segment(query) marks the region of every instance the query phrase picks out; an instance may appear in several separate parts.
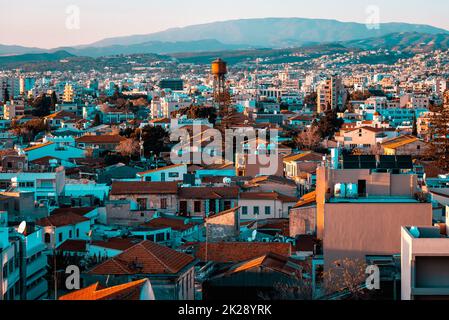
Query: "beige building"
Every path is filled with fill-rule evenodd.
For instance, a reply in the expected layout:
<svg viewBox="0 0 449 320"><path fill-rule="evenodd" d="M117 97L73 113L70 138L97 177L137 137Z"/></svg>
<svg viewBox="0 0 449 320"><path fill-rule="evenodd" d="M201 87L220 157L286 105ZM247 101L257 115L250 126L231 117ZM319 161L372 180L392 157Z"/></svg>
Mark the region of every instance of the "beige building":
<svg viewBox="0 0 449 320"><path fill-rule="evenodd" d="M402 253L401 262L401 290L402 300L449 300L449 239L446 234L441 236L440 228L426 227L409 227L404 226L402 229L401 242L401 249Z"/></svg>
<svg viewBox="0 0 449 320"><path fill-rule="evenodd" d="M345 105L347 97L347 94L340 78L333 76L327 79L319 85L317 92L317 112L320 113L327 111L329 108L333 110L341 110Z"/></svg>
<svg viewBox="0 0 449 320"><path fill-rule="evenodd" d="M413 136L406 135L404 136L400 136L396 138L387 141L382 144L382 146L385 155L403 155L422 156L428 153L429 145L426 143Z"/></svg>
<svg viewBox="0 0 449 320"><path fill-rule="evenodd" d="M356 149L369 149L375 146L384 142L385 140L393 138L398 136L398 133L392 128L376 128L368 126L361 127L347 130L343 129L338 134L335 139L342 146L349 150Z"/></svg>
<svg viewBox="0 0 449 320"><path fill-rule="evenodd" d="M349 156L345 157L342 164L334 162L318 168L317 175L317 237L323 240L325 268L337 260L348 258L365 260L366 255L373 255L382 256L399 254L401 250L401 227L405 225L417 225L430 226L432 222L432 204L417 200L417 177L412 171L411 157L407 159L394 157L396 162L385 162L393 159L382 157L379 162L374 157L367 157Z"/></svg>

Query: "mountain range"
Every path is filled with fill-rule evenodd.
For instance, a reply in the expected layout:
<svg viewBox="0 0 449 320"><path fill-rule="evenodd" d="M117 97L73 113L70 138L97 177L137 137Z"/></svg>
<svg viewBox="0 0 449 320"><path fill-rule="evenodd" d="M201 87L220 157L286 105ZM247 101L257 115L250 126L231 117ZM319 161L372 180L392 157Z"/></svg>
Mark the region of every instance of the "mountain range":
<svg viewBox="0 0 449 320"><path fill-rule="evenodd" d="M408 50L416 49L417 45L424 48L448 48L449 31L426 25L399 23L384 23L375 28L368 28L365 24L332 20L295 18L266 18L262 19L232 20L170 29L160 32L143 35L137 35L105 39L88 45L69 47L61 47L49 50L38 48L30 48L19 46L0 45L0 56L11 55L52 53L59 51L64 51L72 55L94 57L122 54L138 54L145 53L168 54L187 52L210 52L267 48L277 49L299 47L330 43L339 43L346 47L353 47L363 49L373 49L381 47Z"/></svg>

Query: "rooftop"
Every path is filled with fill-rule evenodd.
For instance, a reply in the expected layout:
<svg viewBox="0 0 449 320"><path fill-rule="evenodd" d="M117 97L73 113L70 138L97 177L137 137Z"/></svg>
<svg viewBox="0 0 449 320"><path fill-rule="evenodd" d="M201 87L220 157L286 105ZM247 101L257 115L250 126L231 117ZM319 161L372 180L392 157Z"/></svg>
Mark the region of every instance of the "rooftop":
<svg viewBox="0 0 449 320"><path fill-rule="evenodd" d="M332 203L379 203L377 204L384 203L419 203L419 201L414 198L407 196L390 196L384 195L386 196L372 196L353 198L341 198L333 197L327 202Z"/></svg>

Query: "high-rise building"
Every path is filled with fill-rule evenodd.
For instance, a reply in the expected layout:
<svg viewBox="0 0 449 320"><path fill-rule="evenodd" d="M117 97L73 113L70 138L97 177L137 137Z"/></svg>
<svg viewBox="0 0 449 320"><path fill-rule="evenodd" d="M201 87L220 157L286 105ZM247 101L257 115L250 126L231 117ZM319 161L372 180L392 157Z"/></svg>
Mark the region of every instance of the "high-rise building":
<svg viewBox="0 0 449 320"><path fill-rule="evenodd" d="M34 78L20 78L20 93L21 95L25 94L29 91L33 89L35 87L36 79Z"/></svg>
<svg viewBox="0 0 449 320"><path fill-rule="evenodd" d="M66 103L72 103L74 100L74 92L73 88L70 84L66 84L64 89L63 98L63 102Z"/></svg>
<svg viewBox="0 0 449 320"><path fill-rule="evenodd" d="M346 103L347 95L341 79L335 76L331 76L324 81L318 86L317 95L317 112L320 113L327 111L328 109L337 110L342 110Z"/></svg>
<svg viewBox="0 0 449 320"><path fill-rule="evenodd" d="M17 78L13 78L3 77L5 78L0 78L0 101L4 101L6 97L5 98L6 92L9 96L9 99L14 99L19 97L20 95L20 80Z"/></svg>

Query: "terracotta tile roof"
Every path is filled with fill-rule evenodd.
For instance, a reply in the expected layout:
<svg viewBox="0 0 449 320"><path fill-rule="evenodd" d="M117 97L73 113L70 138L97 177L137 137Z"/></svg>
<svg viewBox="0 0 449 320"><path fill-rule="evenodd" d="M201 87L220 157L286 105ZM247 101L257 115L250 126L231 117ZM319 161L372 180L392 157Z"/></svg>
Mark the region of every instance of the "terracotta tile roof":
<svg viewBox="0 0 449 320"><path fill-rule="evenodd" d="M257 221L255 225L256 225L257 229L261 231L263 233L268 231L269 230L280 230L279 234L286 236L289 236L290 232L289 219L269 219L265 220L261 220Z"/></svg>
<svg viewBox="0 0 449 320"><path fill-rule="evenodd" d="M362 129L376 133L383 132L393 132L397 130L393 128L376 128L368 126L364 126L356 128L347 131L350 132L356 131Z"/></svg>
<svg viewBox="0 0 449 320"><path fill-rule="evenodd" d="M236 207L217 213L210 216L205 219L207 223L209 220L213 220L215 218L226 215L230 213L234 213L240 209L242 207Z"/></svg>
<svg viewBox="0 0 449 320"><path fill-rule="evenodd" d="M159 168L146 171L137 173L137 174L141 176L144 175L161 171L163 171L185 166L184 164L180 164L176 165L173 165Z"/></svg>
<svg viewBox="0 0 449 320"><path fill-rule="evenodd" d="M24 149L25 152L27 152L39 149L53 144L53 142L48 142L46 143L37 145Z"/></svg>
<svg viewBox="0 0 449 320"><path fill-rule="evenodd" d="M296 187L296 183L293 181L289 179L283 177L273 176L259 176L249 181L249 184L261 184L265 182L271 183L270 182L281 184L285 184L289 185L294 186Z"/></svg>
<svg viewBox="0 0 449 320"><path fill-rule="evenodd" d="M269 253L274 253L286 256L291 256L291 245L287 243L270 243L248 242L223 242L221 243L207 243L207 261L212 261L220 263L240 262L256 258ZM195 254L197 258L203 261L206 261L206 243L199 243L197 246L197 250Z"/></svg>
<svg viewBox="0 0 449 320"><path fill-rule="evenodd" d="M77 144L78 143L85 143L92 144L96 143L103 144L118 144L123 141L127 139L119 135L86 135L76 139Z"/></svg>
<svg viewBox="0 0 449 320"><path fill-rule="evenodd" d="M277 192L273 191L274 192L249 192L241 193L240 195L240 199L247 200L277 200L283 202L295 202L295 203L299 200L296 198L292 197L281 194Z"/></svg>
<svg viewBox="0 0 449 320"><path fill-rule="evenodd" d="M101 288L100 284L96 283L86 288L81 289L63 296L58 299L60 300L70 300L74 301L79 300L83 301L98 300L139 300L141 291L143 286L149 279L143 279L136 281L132 282L107 288Z"/></svg>
<svg viewBox="0 0 449 320"><path fill-rule="evenodd" d="M285 162L289 162L294 161L292 162L301 161L313 161L317 162L322 161L323 157L323 154L321 154L313 152L304 152L306 153L294 154L296 155L291 155L284 157L283 161Z"/></svg>
<svg viewBox="0 0 449 320"><path fill-rule="evenodd" d="M176 274L195 260L192 256L182 253L176 251L167 247L148 241L143 241L126 250L121 254L102 263L88 272L89 274L102 275L135 275L139 274L152 275L171 275Z"/></svg>
<svg viewBox="0 0 449 320"><path fill-rule="evenodd" d="M406 136L400 136L398 137L385 142L382 145L382 147L390 149L396 149L403 146L419 141L419 139L413 136L409 135L404 135Z"/></svg>
<svg viewBox="0 0 449 320"><path fill-rule="evenodd" d="M181 188L179 191L179 198L186 199L238 199L239 189L238 187L191 187L189 188Z"/></svg>
<svg viewBox="0 0 449 320"><path fill-rule="evenodd" d="M226 273L228 275L248 271L252 269L257 268L264 267L264 270L268 269L268 270L280 272L289 275L293 276L298 275L301 273L302 268L301 264L285 256L272 253L268 253L264 255L238 264L231 267Z"/></svg>
<svg viewBox="0 0 449 320"><path fill-rule="evenodd" d="M60 208L56 209L51 213L52 215L57 214L71 213L76 214L80 216L83 216L95 210L97 208L93 207L72 207L70 208Z"/></svg>
<svg viewBox="0 0 449 320"><path fill-rule="evenodd" d="M60 159L50 156L46 156L32 161L30 162L37 165L49 165L49 161L52 160L60 160Z"/></svg>
<svg viewBox="0 0 449 320"><path fill-rule="evenodd" d="M149 122L152 123L158 123L169 124L171 123L171 119L167 118L157 118L159 119L154 119Z"/></svg>
<svg viewBox="0 0 449 320"><path fill-rule="evenodd" d="M70 213L62 213L43 218L36 221L36 224L40 226L51 226L58 227L78 224L83 222L90 221L90 220L82 216L72 213L68 212Z"/></svg>
<svg viewBox="0 0 449 320"><path fill-rule="evenodd" d="M305 195L298 201L294 207L294 208L298 208L310 205L316 204L316 190Z"/></svg>
<svg viewBox="0 0 449 320"><path fill-rule="evenodd" d="M128 249L132 247L141 242L142 241L137 239L131 238L110 238L110 239L103 241L92 241L91 245L94 246L111 249L123 251Z"/></svg>
<svg viewBox="0 0 449 320"><path fill-rule="evenodd" d="M192 222L187 222L188 220L187 219L177 218L160 217L152 220L149 222L142 225L143 227L158 228L170 228L176 231L183 232L192 228L193 228L198 225L198 223Z"/></svg>
<svg viewBox="0 0 449 320"><path fill-rule="evenodd" d="M178 191L178 182L140 182L113 182L112 185L111 195L118 195L141 194L176 194Z"/></svg>
<svg viewBox="0 0 449 320"><path fill-rule="evenodd" d="M66 240L65 242L61 244L58 248L58 250L62 251L77 252L86 252L87 245L87 241L81 240Z"/></svg>
<svg viewBox="0 0 449 320"><path fill-rule="evenodd" d="M49 115L44 118L47 119L63 119L65 118L76 119L76 115L74 113L66 111L63 110Z"/></svg>

